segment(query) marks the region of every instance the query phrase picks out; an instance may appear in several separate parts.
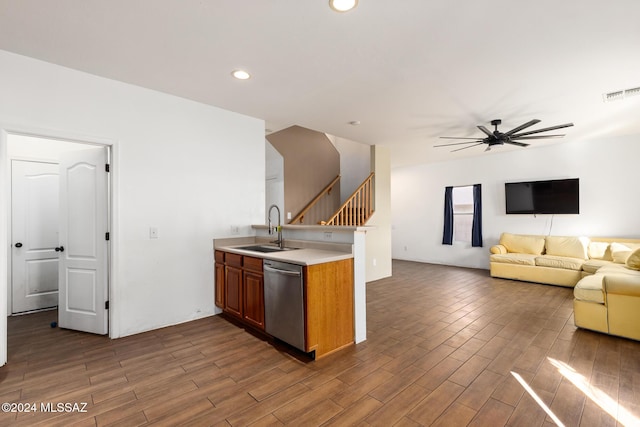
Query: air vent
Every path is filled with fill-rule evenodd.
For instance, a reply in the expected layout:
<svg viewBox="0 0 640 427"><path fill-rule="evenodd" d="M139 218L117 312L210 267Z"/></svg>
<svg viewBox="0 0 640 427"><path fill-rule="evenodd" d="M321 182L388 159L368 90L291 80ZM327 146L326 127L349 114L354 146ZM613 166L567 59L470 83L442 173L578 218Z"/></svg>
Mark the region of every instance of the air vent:
<svg viewBox="0 0 640 427"><path fill-rule="evenodd" d="M604 94L603 97L604 102L608 102L620 100L633 96L640 95L640 87L637 87L628 89L616 91Z"/></svg>
<svg viewBox="0 0 640 427"><path fill-rule="evenodd" d="M625 97L640 95L640 87L635 87L637 88L627 89L625 91Z"/></svg>
<svg viewBox="0 0 640 427"><path fill-rule="evenodd" d="M612 101L624 99L624 91L615 91L617 92L612 92L604 94L603 97L605 102L610 102Z"/></svg>

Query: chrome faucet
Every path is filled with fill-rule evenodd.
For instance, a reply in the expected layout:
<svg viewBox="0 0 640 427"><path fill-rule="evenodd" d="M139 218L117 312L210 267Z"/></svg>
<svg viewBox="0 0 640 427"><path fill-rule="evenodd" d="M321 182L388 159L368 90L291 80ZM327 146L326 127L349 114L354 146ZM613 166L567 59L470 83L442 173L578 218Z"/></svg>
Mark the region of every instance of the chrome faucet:
<svg viewBox="0 0 640 427"><path fill-rule="evenodd" d="M268 213L268 231L269 235L273 234L273 228L271 221L271 212L274 207L277 211L278 217L278 226L276 227L277 235L277 240L271 242L278 244L280 249L284 249L284 241L282 236L282 232L281 219L280 210L276 204L270 206Z"/></svg>

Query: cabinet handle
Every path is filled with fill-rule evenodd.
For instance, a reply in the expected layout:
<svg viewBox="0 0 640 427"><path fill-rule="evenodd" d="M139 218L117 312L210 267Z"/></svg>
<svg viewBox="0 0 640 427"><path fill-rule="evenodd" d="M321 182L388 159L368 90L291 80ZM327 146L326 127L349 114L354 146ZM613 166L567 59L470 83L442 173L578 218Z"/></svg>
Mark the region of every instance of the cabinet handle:
<svg viewBox="0 0 640 427"><path fill-rule="evenodd" d="M58 247L56 247L55 250L57 252L64 252L64 247L62 246Z"/></svg>

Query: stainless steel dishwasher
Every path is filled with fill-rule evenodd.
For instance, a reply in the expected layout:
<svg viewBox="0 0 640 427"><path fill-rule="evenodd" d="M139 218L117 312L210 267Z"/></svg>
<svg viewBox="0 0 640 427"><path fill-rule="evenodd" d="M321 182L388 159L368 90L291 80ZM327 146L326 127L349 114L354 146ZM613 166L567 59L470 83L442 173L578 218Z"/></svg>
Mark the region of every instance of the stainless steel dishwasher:
<svg viewBox="0 0 640 427"><path fill-rule="evenodd" d="M304 321L304 304L303 271L302 266L293 264L270 260L264 260L263 266L264 272L265 331L269 334L305 352Z"/></svg>

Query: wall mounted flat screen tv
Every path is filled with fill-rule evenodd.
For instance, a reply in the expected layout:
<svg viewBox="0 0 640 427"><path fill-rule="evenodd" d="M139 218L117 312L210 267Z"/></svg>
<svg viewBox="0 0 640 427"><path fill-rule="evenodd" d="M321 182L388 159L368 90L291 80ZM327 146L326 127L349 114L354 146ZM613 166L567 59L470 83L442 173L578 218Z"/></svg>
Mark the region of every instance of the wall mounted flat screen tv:
<svg viewBox="0 0 640 427"><path fill-rule="evenodd" d="M579 214L579 178L567 179L523 182L505 183L506 214Z"/></svg>

